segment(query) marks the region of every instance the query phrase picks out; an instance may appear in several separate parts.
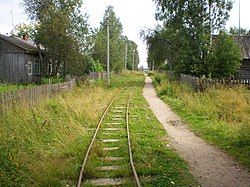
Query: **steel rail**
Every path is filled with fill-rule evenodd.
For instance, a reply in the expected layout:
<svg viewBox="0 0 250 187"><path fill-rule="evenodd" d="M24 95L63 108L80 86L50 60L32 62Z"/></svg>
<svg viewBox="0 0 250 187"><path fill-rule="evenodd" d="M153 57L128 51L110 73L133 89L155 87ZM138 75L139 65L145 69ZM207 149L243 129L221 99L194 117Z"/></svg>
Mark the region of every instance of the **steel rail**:
<svg viewBox="0 0 250 187"><path fill-rule="evenodd" d="M133 90L132 92L131 90L131 92L128 99L127 103L126 112L126 121L127 131L128 147L130 162L130 163L133 173L136 183L137 186L140 187L141 187L141 186L138 175L137 174L134 164L133 159L131 146L131 142L129 127L129 110L130 102Z"/></svg>
<svg viewBox="0 0 250 187"><path fill-rule="evenodd" d="M80 187L82 182L83 174L87 161L88 158L90 153L91 148L92 148L99 130L102 123L107 113L115 100L119 94L127 88L131 83L130 84L126 86L114 96L105 110L99 122L95 132L93 136L92 140L85 155L81 170L79 175L78 180L77 187Z"/></svg>

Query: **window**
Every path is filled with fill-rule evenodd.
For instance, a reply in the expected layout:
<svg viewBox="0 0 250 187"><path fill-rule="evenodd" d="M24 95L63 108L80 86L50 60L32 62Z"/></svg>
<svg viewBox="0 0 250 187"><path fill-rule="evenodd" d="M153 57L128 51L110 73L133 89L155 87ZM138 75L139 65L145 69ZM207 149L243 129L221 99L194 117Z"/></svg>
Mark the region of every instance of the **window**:
<svg viewBox="0 0 250 187"><path fill-rule="evenodd" d="M40 75L40 63L39 62L35 62L34 65L34 75Z"/></svg>
<svg viewBox="0 0 250 187"><path fill-rule="evenodd" d="M28 75L32 75L32 62L30 61L28 61L27 64Z"/></svg>

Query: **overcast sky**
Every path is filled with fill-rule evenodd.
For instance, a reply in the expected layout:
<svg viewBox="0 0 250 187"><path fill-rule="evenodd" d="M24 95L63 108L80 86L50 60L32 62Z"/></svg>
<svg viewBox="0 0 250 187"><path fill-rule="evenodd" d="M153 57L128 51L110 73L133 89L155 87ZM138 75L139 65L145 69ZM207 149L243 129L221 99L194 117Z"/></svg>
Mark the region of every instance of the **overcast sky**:
<svg viewBox="0 0 250 187"><path fill-rule="evenodd" d="M152 0L83 0L84 4L83 7L83 11L88 13L89 17L89 22L92 27L98 27L103 17L104 12L107 6L109 5L113 6L117 16L119 17L124 29L124 35L128 36L129 39L134 41L138 44L139 48L140 57L141 65L146 66L146 57L147 59L146 45L140 40L139 35L139 31L143 28L147 27L152 28L157 24L154 18L155 7ZM25 22L28 22L27 16L25 15L23 7L21 5L22 0L0 0L0 33L3 34L9 33L13 29L11 15L11 10L13 14L13 19L14 25ZM241 26L244 28L250 29L250 13L249 9L250 5L250 0L240 0L241 4ZM231 26L238 26L239 14L238 6L239 8L239 0L234 0L234 7L230 15L230 19L227 24L227 28Z"/></svg>

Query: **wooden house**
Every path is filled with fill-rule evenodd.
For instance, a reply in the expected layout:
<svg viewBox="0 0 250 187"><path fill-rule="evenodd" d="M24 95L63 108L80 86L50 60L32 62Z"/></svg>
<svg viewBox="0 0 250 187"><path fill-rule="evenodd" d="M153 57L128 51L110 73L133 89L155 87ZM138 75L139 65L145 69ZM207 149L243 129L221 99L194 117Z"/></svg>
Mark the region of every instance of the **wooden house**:
<svg viewBox="0 0 250 187"><path fill-rule="evenodd" d="M242 79L250 79L250 35L245 35L247 36L233 36L234 41L240 45L241 50L243 57L242 63L239 70L238 70L237 74L237 78Z"/></svg>
<svg viewBox="0 0 250 187"><path fill-rule="evenodd" d="M13 36L6 36L0 34L0 82L15 83L21 83L36 82L41 75L41 65L39 55L39 51L38 47L28 40L26 35L22 38L17 37ZM40 57L42 53L40 49Z"/></svg>

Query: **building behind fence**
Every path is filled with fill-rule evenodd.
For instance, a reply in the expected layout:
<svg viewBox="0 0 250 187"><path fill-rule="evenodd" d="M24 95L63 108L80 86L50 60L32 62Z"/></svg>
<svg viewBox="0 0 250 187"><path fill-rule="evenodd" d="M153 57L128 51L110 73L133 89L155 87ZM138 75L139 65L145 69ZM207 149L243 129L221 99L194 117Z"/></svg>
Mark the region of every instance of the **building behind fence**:
<svg viewBox="0 0 250 187"><path fill-rule="evenodd" d="M42 99L49 98L51 98L57 94L64 91L68 91L72 90L75 85L75 79L72 79L68 81L63 83L53 84L49 84L32 87L30 87L23 89L7 92L0 94L0 110L3 114L5 110L9 108L22 102L24 102L30 104L36 103Z"/></svg>
<svg viewBox="0 0 250 187"><path fill-rule="evenodd" d="M237 85L243 85L248 87L249 89L250 87L250 79L216 79L198 78L193 76L182 74L180 74L180 81L186 83L190 85L196 90L205 90L206 88L219 86L222 85L232 86Z"/></svg>

